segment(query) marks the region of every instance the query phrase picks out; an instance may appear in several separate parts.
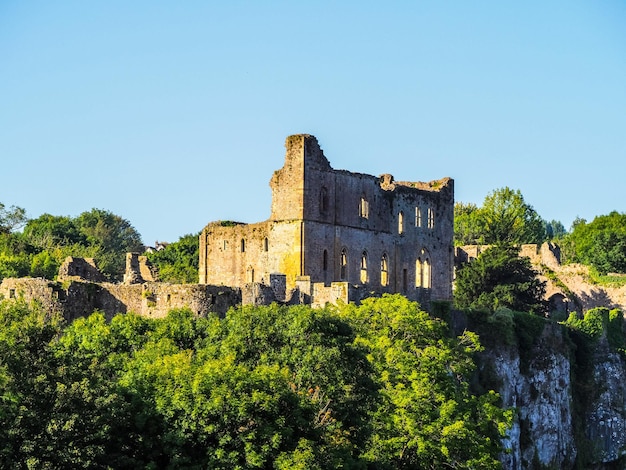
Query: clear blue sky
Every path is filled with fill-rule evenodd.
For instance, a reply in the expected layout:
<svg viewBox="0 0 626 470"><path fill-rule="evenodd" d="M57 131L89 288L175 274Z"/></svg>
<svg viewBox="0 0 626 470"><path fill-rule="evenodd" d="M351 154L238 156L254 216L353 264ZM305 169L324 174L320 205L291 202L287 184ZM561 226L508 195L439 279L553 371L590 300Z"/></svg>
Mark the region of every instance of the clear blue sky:
<svg viewBox="0 0 626 470"><path fill-rule="evenodd" d="M397 180L426 181L447 176L455 178L456 200L480 205L489 191L506 186L518 190L545 220L558 219L568 228L576 216L588 219L613 211L626 212L626 4L623 0L494 2L442 1L182 1L58 1L0 0L0 202L25 208L31 219L44 213L73 216L94 208L106 209L131 221L148 245L156 240L175 241L182 235L198 232L211 220L263 221L269 217L271 198L269 181L273 171L283 166L285 136L296 133L315 134L333 168L377 175L390 172Z"/></svg>

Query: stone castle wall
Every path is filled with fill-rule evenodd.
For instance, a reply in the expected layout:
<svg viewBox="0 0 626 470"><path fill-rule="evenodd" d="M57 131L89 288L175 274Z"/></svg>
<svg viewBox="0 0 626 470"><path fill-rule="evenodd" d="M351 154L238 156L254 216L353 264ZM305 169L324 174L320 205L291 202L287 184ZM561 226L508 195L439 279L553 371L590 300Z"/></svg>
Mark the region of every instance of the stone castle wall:
<svg viewBox="0 0 626 470"><path fill-rule="evenodd" d="M200 283L222 284L240 288L251 282L266 283L271 274L285 275L287 289L294 289L300 276L308 276L311 283L330 287L333 282L345 282L362 286L362 290L381 292L401 292L409 298L423 302L451 299L454 256L453 249L453 216L454 194L453 180L447 178L429 183L417 182L396 182L391 175L374 176L332 169L313 135L295 135L287 138L284 166L273 174L270 183L272 194L271 216L268 221L250 225L218 222L209 223L200 236Z"/></svg>
<svg viewBox="0 0 626 470"><path fill-rule="evenodd" d="M174 284L144 281L131 283L116 284L89 280L101 277L94 262L78 258L68 257L61 267L57 282L41 278L4 278L0 284L0 297L7 299L23 299L28 302L40 302L46 311L59 313L68 321L87 315L96 310L101 311L109 318L119 313L133 312L152 318L164 317L170 309L188 308L197 315L206 315L213 312L223 317L229 309L242 303L242 290L221 286L194 284ZM127 274L135 269L140 270L137 256L127 256ZM142 260L142 264L148 269L147 261ZM132 279L137 282L137 276L133 274ZM82 272L86 279L77 274ZM92 267L85 270L86 266Z"/></svg>

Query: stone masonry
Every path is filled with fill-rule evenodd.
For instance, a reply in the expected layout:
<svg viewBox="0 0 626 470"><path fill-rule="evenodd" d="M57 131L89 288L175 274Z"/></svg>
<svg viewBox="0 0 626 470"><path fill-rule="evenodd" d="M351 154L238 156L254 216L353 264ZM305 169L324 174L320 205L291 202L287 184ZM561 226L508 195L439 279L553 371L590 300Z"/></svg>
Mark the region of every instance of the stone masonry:
<svg viewBox="0 0 626 470"><path fill-rule="evenodd" d="M451 300L454 262L453 231L454 184L450 177L426 183L396 181L390 174L375 176L333 169L313 136L302 134L289 136L286 140L285 166L274 172L270 182L272 193L271 217L267 221L251 224L221 221L209 223L200 234L199 283L243 288L252 284L270 285L272 276L285 276L285 298L278 294L277 300L289 301L295 297L318 306L339 299L356 300L351 293L359 291L371 294L400 293L427 306L431 300Z"/></svg>

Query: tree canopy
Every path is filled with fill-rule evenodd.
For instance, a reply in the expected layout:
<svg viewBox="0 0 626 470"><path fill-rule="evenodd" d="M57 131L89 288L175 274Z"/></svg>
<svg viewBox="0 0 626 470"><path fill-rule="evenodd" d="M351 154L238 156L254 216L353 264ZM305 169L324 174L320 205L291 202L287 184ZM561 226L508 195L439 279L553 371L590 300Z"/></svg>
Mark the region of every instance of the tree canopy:
<svg viewBox="0 0 626 470"><path fill-rule="evenodd" d="M152 252L147 254L147 259L158 269L159 275L159 279L164 282L177 283L198 283L199 257L199 234L189 234L182 237L176 242L168 244L164 249Z"/></svg>
<svg viewBox="0 0 626 470"><path fill-rule="evenodd" d="M0 231L0 278L29 276L53 279L66 256L89 257L95 259L101 271L111 280L121 279L125 266L125 252L143 252L143 246L140 235L127 220L108 211L97 209L93 209L74 218L66 216L54 216L50 214L44 214L37 218L26 221L22 232Z"/></svg>
<svg viewBox="0 0 626 470"><path fill-rule="evenodd" d="M507 307L514 311L540 314L545 313L547 307L543 299L545 292L545 282L540 281L528 258L519 256L517 248L510 245L494 245L482 253L475 259L463 266L457 273L454 294L455 303L459 308L484 309L493 311L500 307Z"/></svg>
<svg viewBox="0 0 626 470"><path fill-rule="evenodd" d="M546 239L546 224L537 213L532 206L526 203L520 191L504 187L493 191L486 196L481 207L471 204L455 203L455 244L459 245L476 244L495 244L500 243L517 244L540 243ZM554 221L549 223L558 227L558 222Z"/></svg>
<svg viewBox="0 0 626 470"><path fill-rule="evenodd" d="M626 214L614 211L609 214L596 217L589 223L582 219L576 219L573 225L572 232L563 240L563 257L566 262L578 262L592 266L597 269L599 273L606 274L610 272L619 273L626 273Z"/></svg>
<svg viewBox="0 0 626 470"><path fill-rule="evenodd" d="M31 304L0 301L0 468L266 468L289 469L354 468L499 468L497 457L502 448L501 439L509 425L512 411L500 409L496 393L473 394L468 383L474 368L473 355L481 346L471 333L458 338L448 337L446 325L422 312L417 305L398 295L365 301L361 306L348 305L316 310L303 306L242 307L230 311L225 319L196 317L188 310L172 310L166 318L152 320L131 313L116 316L108 321L98 312L67 325Z"/></svg>

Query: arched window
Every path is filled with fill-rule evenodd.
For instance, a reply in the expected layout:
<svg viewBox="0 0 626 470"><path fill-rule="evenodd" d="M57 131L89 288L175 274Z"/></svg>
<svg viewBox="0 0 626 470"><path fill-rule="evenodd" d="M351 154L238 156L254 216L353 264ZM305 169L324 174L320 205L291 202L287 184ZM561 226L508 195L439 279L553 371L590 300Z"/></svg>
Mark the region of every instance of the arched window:
<svg viewBox="0 0 626 470"><path fill-rule="evenodd" d="M382 255L381 262L381 286L385 287L389 284L388 271L389 267L388 266L388 258L386 253Z"/></svg>
<svg viewBox="0 0 626 470"><path fill-rule="evenodd" d="M327 187L322 187L320 191L320 213L323 214L327 212L328 210L328 192L326 188Z"/></svg>
<svg viewBox="0 0 626 470"><path fill-rule="evenodd" d="M431 287L431 269L430 262L428 258L427 257L424 261L423 266L423 287L427 289Z"/></svg>
<svg viewBox="0 0 626 470"><path fill-rule="evenodd" d="M415 207L415 226L419 228L419 227L423 226L422 225L421 208L419 207Z"/></svg>
<svg viewBox="0 0 626 470"><path fill-rule="evenodd" d="M420 257L416 261L416 273L415 284L417 288L419 288L423 287L423 263Z"/></svg>
<svg viewBox="0 0 626 470"><path fill-rule="evenodd" d="M342 280L346 280L347 276L347 252L345 248L341 250L340 265L340 279Z"/></svg>
<svg viewBox="0 0 626 470"><path fill-rule="evenodd" d="M269 242L267 236L264 240L264 251L267 252L269 251Z"/></svg>
<svg viewBox="0 0 626 470"><path fill-rule="evenodd" d="M404 229L404 215L402 211L400 211L398 215L398 233L401 234L403 233Z"/></svg>
<svg viewBox="0 0 626 470"><path fill-rule="evenodd" d="M369 215L369 205L367 200L364 195L362 195L360 200L359 211L359 216L363 218L367 219Z"/></svg>
<svg viewBox="0 0 626 470"><path fill-rule="evenodd" d="M368 282L367 261L367 253L365 250L362 254L361 260L360 273L360 281L363 285L364 284Z"/></svg>
<svg viewBox="0 0 626 470"><path fill-rule="evenodd" d="M328 267L328 254L327 250L324 250L323 253L323 271L327 271Z"/></svg>
<svg viewBox="0 0 626 470"><path fill-rule="evenodd" d="M428 252L424 249L422 249L418 258L416 262L416 287L421 288L431 288L431 267Z"/></svg>
<svg viewBox="0 0 626 470"><path fill-rule="evenodd" d="M430 229L434 228L434 209L431 207L429 207L428 210L428 228Z"/></svg>
<svg viewBox="0 0 626 470"><path fill-rule="evenodd" d="M241 241L241 252L245 252L245 239L242 238Z"/></svg>

